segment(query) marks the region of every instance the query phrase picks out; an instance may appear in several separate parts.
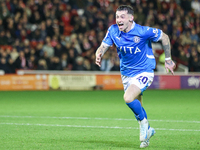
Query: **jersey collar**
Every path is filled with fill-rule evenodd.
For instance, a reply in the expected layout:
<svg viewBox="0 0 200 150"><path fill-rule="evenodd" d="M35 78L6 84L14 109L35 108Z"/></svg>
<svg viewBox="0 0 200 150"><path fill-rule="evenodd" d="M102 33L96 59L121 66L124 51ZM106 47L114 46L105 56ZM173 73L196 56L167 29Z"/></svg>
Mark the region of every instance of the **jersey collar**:
<svg viewBox="0 0 200 150"><path fill-rule="evenodd" d="M135 22L133 20L133 23L131 27L131 31L135 26Z"/></svg>

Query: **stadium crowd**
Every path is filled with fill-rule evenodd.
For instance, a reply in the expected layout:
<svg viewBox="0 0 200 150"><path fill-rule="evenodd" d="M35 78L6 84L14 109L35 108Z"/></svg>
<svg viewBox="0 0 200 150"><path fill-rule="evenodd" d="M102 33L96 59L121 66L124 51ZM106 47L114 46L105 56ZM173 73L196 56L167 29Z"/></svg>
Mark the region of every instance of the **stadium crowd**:
<svg viewBox="0 0 200 150"><path fill-rule="evenodd" d="M96 71L100 70L105 71L119 71L119 62L115 47L113 45L110 49L103 57L101 69L95 63L95 52L105 35L109 26L115 23L115 11L120 4L130 4L134 9L134 19L136 23L147 26L159 28L169 35L171 41L172 51L172 56L176 63L188 66L189 70L195 72L200 71L200 0L86 0L82 1L74 0L2 0L0 4L0 70L4 70L7 73L15 73L17 69L38 70L69 70ZM155 55L158 58L163 52L159 44L153 46Z"/></svg>

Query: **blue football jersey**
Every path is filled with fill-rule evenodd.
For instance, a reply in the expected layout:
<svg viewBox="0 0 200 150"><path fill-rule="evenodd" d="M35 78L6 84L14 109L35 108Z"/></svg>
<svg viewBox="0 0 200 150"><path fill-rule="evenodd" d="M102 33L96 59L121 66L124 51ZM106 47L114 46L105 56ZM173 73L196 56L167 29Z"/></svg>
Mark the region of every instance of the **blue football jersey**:
<svg viewBox="0 0 200 150"><path fill-rule="evenodd" d="M102 42L106 44L107 45L112 46L114 43L116 46L118 55L120 59L120 68L121 74L127 76L132 77L142 72L153 72L153 68L154 70L156 65L155 58L152 50L151 41L156 42L161 39L162 34L162 30L156 28L152 28L147 26L142 26L133 22L132 28L129 32L125 33L119 30L117 24L110 26L105 37L104 38Z"/></svg>

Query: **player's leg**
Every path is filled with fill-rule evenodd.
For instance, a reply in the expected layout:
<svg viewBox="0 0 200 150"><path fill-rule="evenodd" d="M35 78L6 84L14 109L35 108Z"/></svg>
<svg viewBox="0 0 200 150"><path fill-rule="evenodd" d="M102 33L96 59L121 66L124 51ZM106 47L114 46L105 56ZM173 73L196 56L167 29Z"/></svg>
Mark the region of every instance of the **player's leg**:
<svg viewBox="0 0 200 150"><path fill-rule="evenodd" d="M143 110L144 116L147 119L147 115L145 109L143 108L142 95L140 93L136 99L138 99L140 102L141 103L142 109ZM137 119L137 121L139 121L139 118L135 115L135 117ZM148 125L148 129L150 128L150 125ZM134 114L135 114L135 113Z"/></svg>
<svg viewBox="0 0 200 150"><path fill-rule="evenodd" d="M144 148L149 146L150 142L149 141L152 136L156 133L154 129L155 128L150 127L148 130L147 140L142 142L141 141L140 148Z"/></svg>
<svg viewBox="0 0 200 150"><path fill-rule="evenodd" d="M143 106L142 95L140 94L137 98L140 102L142 106L143 111L146 119L147 119L147 115L145 110ZM137 118L136 117L136 119L137 119Z"/></svg>
<svg viewBox="0 0 200 150"><path fill-rule="evenodd" d="M151 73L144 72L134 77L128 77L122 76L122 79L124 87L125 92L124 97L124 99L127 104L131 110L132 110L136 117L140 125L140 141L144 142L148 142L146 141L150 138L147 139L148 128L148 124L146 112L142 106L142 98L141 94L150 86L153 80L154 75ZM151 129L150 127L149 129Z"/></svg>
<svg viewBox="0 0 200 150"><path fill-rule="evenodd" d="M145 118L148 119L147 116L147 114L143 106L143 101L141 93L137 98L140 102L142 106L142 109L144 113ZM148 124L148 131L150 128L150 124ZM139 120L135 114L136 119L139 121Z"/></svg>
<svg viewBox="0 0 200 150"><path fill-rule="evenodd" d="M154 128L150 127L149 123L148 126L147 139L145 141L141 142L140 147L140 148L144 148L149 146L150 142L149 141L151 137L155 134L155 132ZM142 95L141 94L135 99L138 99L140 101L141 105L143 105L142 100ZM147 119L147 115L145 110L142 106L142 109L144 113L145 118ZM139 121L139 119L135 114L136 119Z"/></svg>
<svg viewBox="0 0 200 150"><path fill-rule="evenodd" d="M142 94L138 95L137 99L139 100L142 106L143 106L142 95L140 95Z"/></svg>
<svg viewBox="0 0 200 150"><path fill-rule="evenodd" d="M126 103L129 107L134 113L137 120L140 121L138 120L142 120L144 119L144 115L145 115L142 109L142 106L140 100L141 102L141 95L140 97L141 92L140 88L133 84L131 84L125 92L124 97L124 99Z"/></svg>
<svg viewBox="0 0 200 150"><path fill-rule="evenodd" d="M148 128L147 140L143 142L141 142L140 147L140 148L144 148L149 146L150 142L151 141L149 141L152 136L156 133L154 128L150 127L150 125L149 123ZM143 106L142 95L139 95L137 99L139 100L142 106L144 114L145 114L145 118L147 119L147 115L145 110Z"/></svg>
<svg viewBox="0 0 200 150"><path fill-rule="evenodd" d="M142 106L139 100L137 99L136 99L141 93L141 89L137 86L135 84L131 84L127 89L125 92L124 97L124 99L129 108L132 110L136 117L139 121L140 127L140 141L142 142L147 140L148 126L148 122L146 118L145 117L144 110L143 112Z"/></svg>

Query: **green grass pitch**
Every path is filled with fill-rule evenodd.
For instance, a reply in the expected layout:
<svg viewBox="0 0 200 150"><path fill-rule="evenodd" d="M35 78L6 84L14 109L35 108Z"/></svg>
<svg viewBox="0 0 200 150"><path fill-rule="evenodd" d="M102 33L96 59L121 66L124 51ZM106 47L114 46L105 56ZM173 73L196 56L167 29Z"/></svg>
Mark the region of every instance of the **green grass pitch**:
<svg viewBox="0 0 200 150"><path fill-rule="evenodd" d="M18 91L12 92L0 92L0 150L91 150L127 150L140 149L139 132L139 126L132 113L123 100L123 91ZM149 90L145 91L143 96L144 106L147 112L150 125L155 128L156 132L155 136L150 141L150 145L145 149L152 150L196 150L200 149L200 90Z"/></svg>

